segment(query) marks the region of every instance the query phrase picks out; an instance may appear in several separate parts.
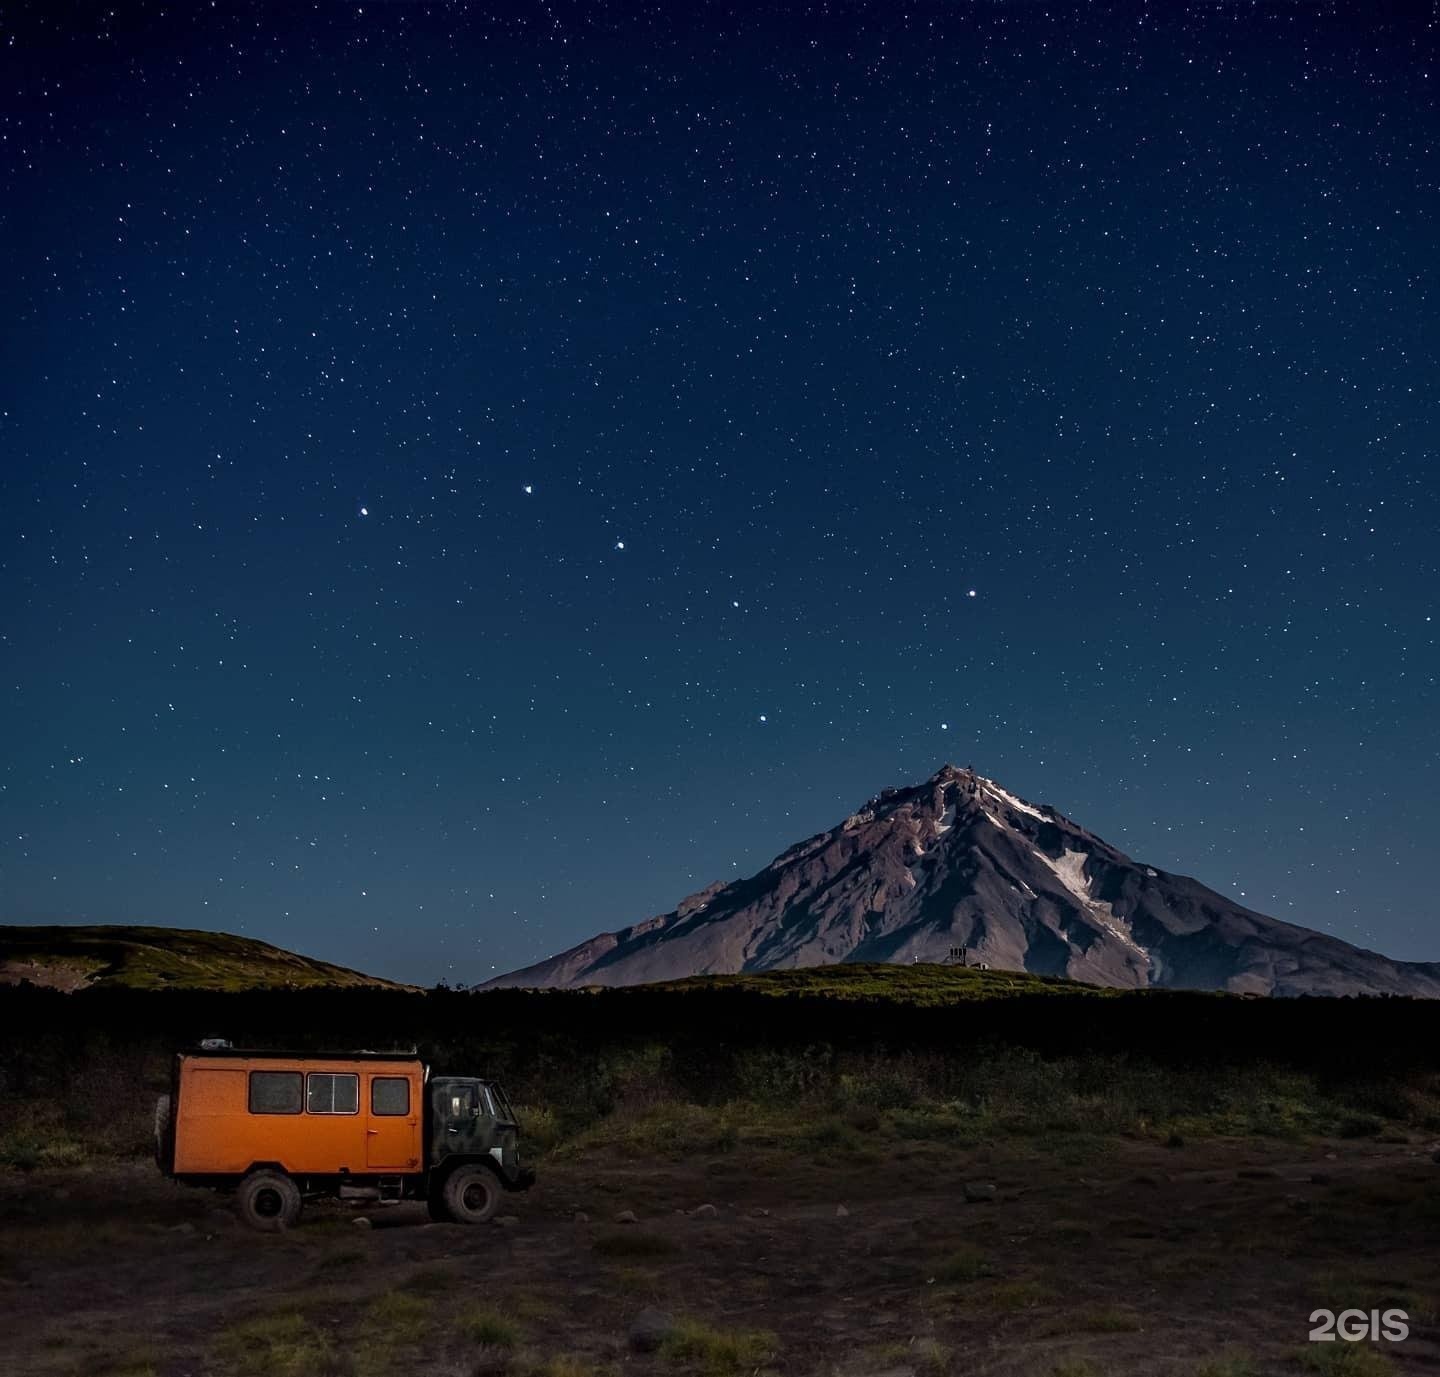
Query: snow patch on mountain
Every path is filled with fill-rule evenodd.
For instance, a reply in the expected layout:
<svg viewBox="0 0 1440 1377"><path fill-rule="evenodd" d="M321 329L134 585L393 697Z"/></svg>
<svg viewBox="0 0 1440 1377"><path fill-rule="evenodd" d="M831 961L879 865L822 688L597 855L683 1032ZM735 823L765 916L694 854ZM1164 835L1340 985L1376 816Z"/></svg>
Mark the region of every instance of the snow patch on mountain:
<svg viewBox="0 0 1440 1377"><path fill-rule="evenodd" d="M1033 854L1053 872L1069 892L1082 904L1088 906L1093 902L1090 894L1089 881L1084 872L1084 866L1087 856L1083 851L1065 849L1060 858L1051 858L1037 848L1032 848Z"/></svg>
<svg viewBox="0 0 1440 1377"><path fill-rule="evenodd" d="M1128 948L1149 960L1151 955L1133 936L1129 922L1115 913L1111 903L1093 898L1090 878L1085 874L1084 867L1088 858L1085 852L1066 848L1060 858L1052 858L1035 848L1032 853L1053 872L1064 886L1091 915Z"/></svg>
<svg viewBox="0 0 1440 1377"><path fill-rule="evenodd" d="M988 792L998 797L1016 811L1033 817L1044 822L1045 818L1040 811L1027 804L997 784L993 781L980 777L980 781Z"/></svg>

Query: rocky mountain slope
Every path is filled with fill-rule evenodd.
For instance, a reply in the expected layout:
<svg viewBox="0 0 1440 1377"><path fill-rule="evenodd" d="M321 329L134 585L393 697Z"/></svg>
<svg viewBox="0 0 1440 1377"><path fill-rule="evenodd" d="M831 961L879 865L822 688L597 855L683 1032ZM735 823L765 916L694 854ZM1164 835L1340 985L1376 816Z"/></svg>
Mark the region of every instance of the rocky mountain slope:
<svg viewBox="0 0 1440 1377"><path fill-rule="evenodd" d="M1126 988L1157 986L1282 995L1402 994L1440 998L1440 963L1403 963L1243 907L1192 879L1137 862L1048 806L1035 806L970 770L946 766L920 786L885 791L844 822L789 849L754 877L708 887L661 915L592 939L545 961L488 982L490 986L626 985L698 975L853 962L942 962L962 947L967 961Z"/></svg>
<svg viewBox="0 0 1440 1377"><path fill-rule="evenodd" d="M221 990L371 986L403 988L391 982L297 954L259 941L223 933L144 926L109 925L0 926L0 984L29 983L71 991L97 984L149 989L167 988Z"/></svg>

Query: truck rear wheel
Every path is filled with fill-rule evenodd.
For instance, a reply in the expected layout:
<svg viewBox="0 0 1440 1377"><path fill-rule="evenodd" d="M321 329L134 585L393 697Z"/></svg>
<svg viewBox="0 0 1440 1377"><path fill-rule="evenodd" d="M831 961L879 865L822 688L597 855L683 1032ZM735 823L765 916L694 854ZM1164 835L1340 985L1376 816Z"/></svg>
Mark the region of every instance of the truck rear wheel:
<svg viewBox="0 0 1440 1377"><path fill-rule="evenodd" d="M499 1207L501 1187L494 1174L484 1166L464 1166L453 1172L445 1181L443 1192L443 1202L451 1217L458 1223L471 1224L484 1223L493 1217Z"/></svg>
<svg viewBox="0 0 1440 1377"><path fill-rule="evenodd" d="M302 1201L300 1192L294 1181L283 1172L265 1169L252 1172L243 1179L237 1191L236 1204L239 1215L245 1223L258 1230L270 1232L282 1231L293 1227L301 1215Z"/></svg>

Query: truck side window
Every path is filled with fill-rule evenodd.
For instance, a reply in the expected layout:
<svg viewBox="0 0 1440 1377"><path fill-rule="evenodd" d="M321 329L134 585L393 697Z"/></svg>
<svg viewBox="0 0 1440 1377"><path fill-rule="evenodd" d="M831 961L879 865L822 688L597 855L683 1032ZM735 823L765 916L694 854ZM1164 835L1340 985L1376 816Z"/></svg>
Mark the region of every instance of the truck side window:
<svg viewBox="0 0 1440 1377"><path fill-rule="evenodd" d="M298 1072L252 1071L249 1076L248 1109L251 1114L300 1114L303 1106L302 1075Z"/></svg>
<svg viewBox="0 0 1440 1377"><path fill-rule="evenodd" d="M372 1079L371 1112L378 1116L399 1116L408 1114L410 1106L410 1083L407 1078L377 1076Z"/></svg>
<svg viewBox="0 0 1440 1377"><path fill-rule="evenodd" d="M449 1118L457 1120L473 1117L477 1104L474 1089L468 1088L450 1091L450 1109Z"/></svg>
<svg viewBox="0 0 1440 1377"><path fill-rule="evenodd" d="M337 1073L311 1073L307 1079L307 1111L312 1114L358 1114L358 1075Z"/></svg>

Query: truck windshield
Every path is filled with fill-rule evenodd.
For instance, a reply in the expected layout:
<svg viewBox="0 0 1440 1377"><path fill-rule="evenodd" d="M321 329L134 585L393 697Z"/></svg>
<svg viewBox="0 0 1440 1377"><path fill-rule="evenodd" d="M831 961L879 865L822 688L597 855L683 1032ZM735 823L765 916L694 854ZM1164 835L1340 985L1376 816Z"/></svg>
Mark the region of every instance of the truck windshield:
<svg viewBox="0 0 1440 1377"><path fill-rule="evenodd" d="M492 1084L489 1088L497 1107L497 1119L501 1122L518 1126L518 1118L503 1089L497 1085Z"/></svg>

